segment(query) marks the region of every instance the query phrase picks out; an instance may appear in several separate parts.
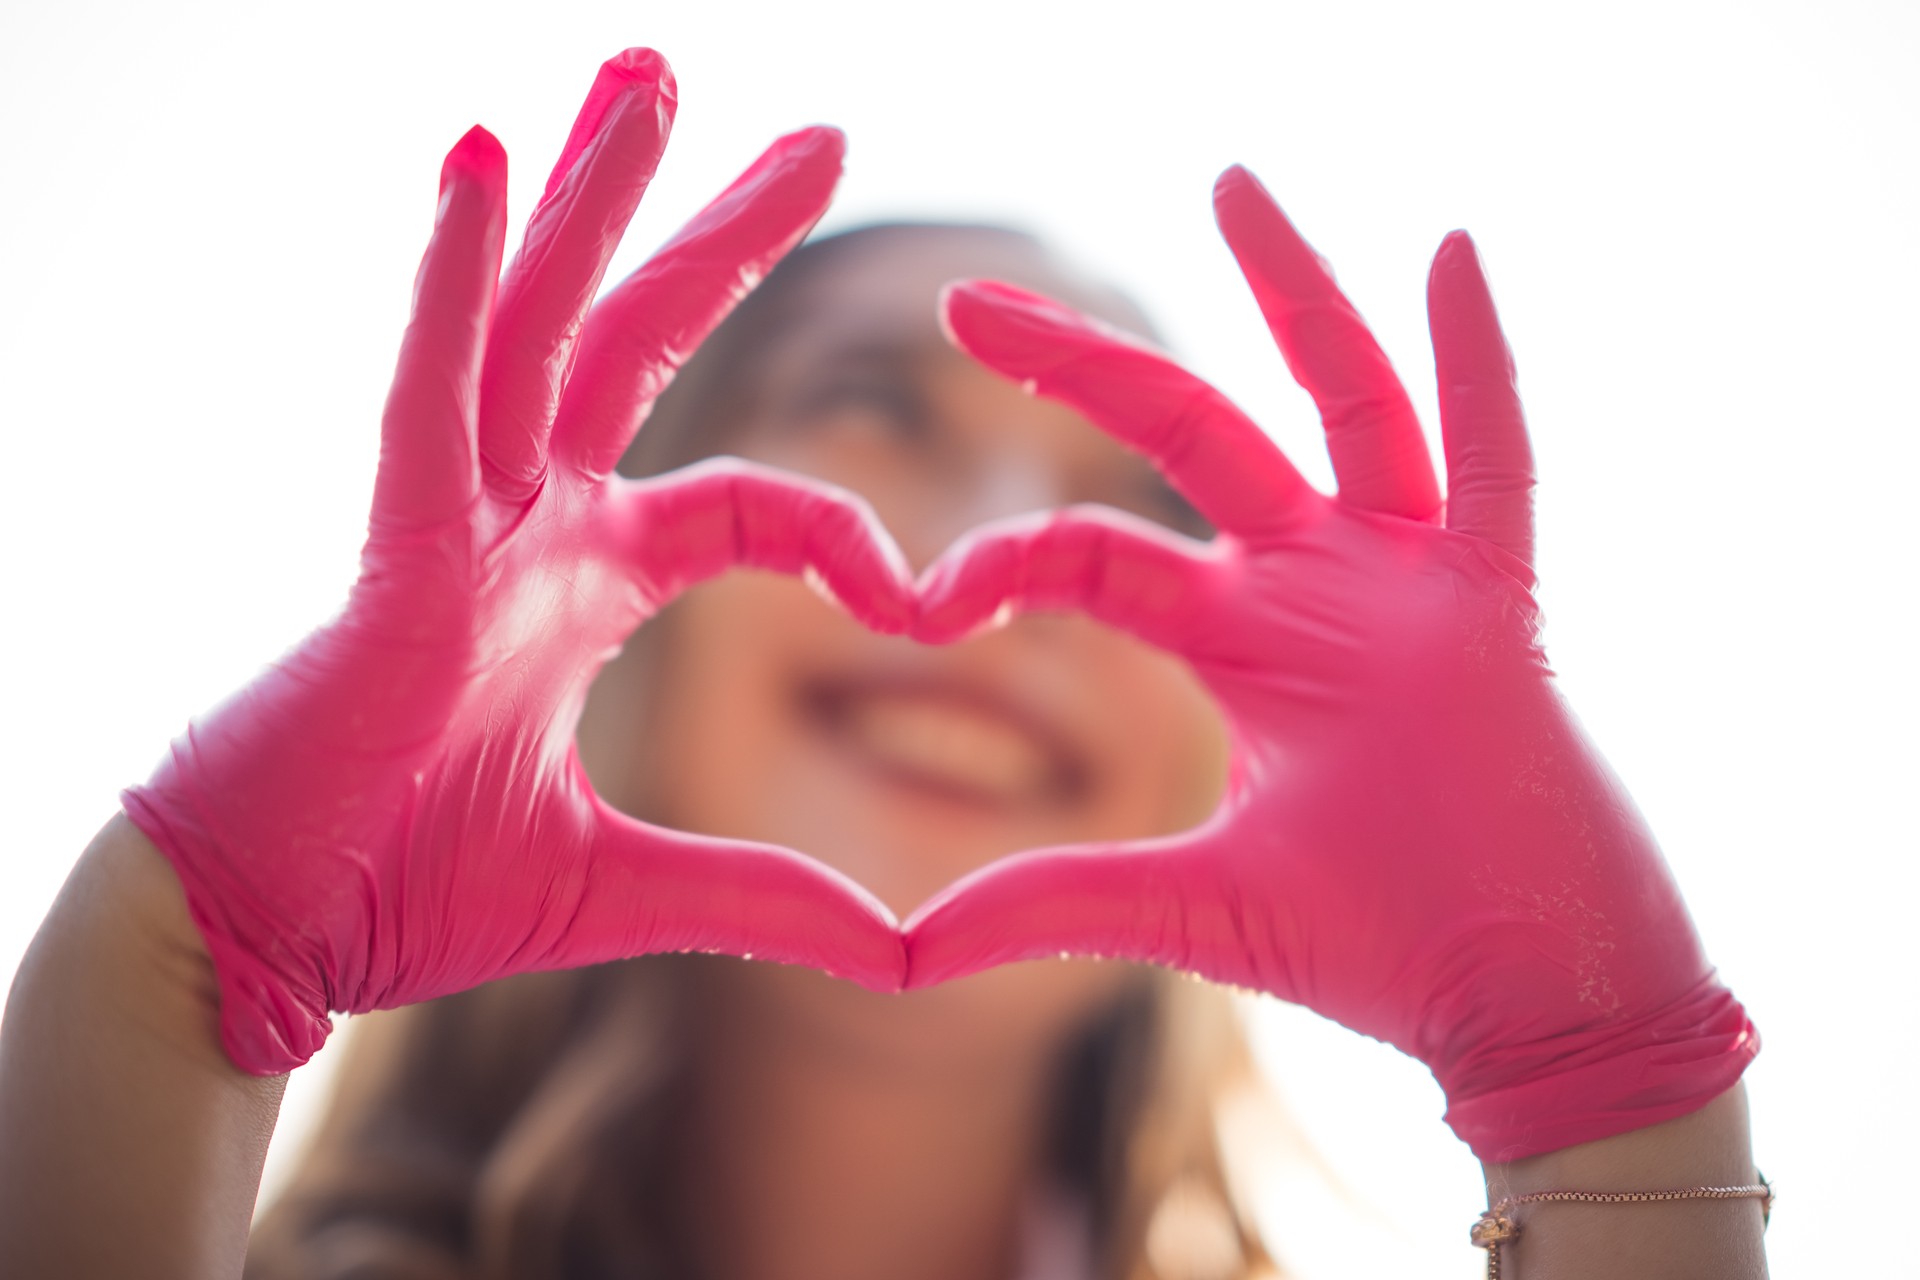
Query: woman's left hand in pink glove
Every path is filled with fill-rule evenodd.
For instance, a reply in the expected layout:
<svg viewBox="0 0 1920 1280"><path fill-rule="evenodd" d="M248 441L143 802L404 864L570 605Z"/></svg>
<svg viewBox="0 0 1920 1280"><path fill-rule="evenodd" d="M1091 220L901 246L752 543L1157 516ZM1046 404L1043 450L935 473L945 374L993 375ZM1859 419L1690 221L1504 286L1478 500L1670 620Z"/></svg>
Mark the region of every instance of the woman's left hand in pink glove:
<svg viewBox="0 0 1920 1280"><path fill-rule="evenodd" d="M923 907L907 925L910 985L929 984L1008 961L1070 952L1150 960L1295 1001L1421 1059L1446 1090L1449 1122L1483 1159L1515 1159L1692 1112L1734 1084L1758 1046L1752 1024L1712 971L1653 836L1555 688L1532 588L1532 459L1508 353L1471 241L1457 232L1442 244L1428 285L1449 490L1444 507L1419 423L1388 362L1321 262L1251 176L1235 168L1215 188L1217 218L1294 373L1319 404L1340 488L1336 498L1312 489L1264 434L1219 393L1156 352L1048 300L992 283L957 285L945 303L954 340L980 362L1074 408L1151 459L1221 532L1202 545L1102 508L1071 509L976 531L924 576L920 638L950 641L1021 610L1079 609L1188 660L1226 715L1235 761L1222 806L1201 829L1155 842L1032 851L977 872Z"/></svg>

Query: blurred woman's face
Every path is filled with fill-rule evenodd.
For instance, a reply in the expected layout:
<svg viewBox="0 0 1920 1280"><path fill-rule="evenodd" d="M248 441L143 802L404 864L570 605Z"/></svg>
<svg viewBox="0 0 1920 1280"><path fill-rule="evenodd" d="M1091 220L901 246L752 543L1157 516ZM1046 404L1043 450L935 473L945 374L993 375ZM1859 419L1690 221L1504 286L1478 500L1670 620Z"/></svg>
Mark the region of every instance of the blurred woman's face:
<svg viewBox="0 0 1920 1280"><path fill-rule="evenodd" d="M1210 701L1182 664L1080 616L1036 615L957 646L934 648L869 633L792 578L741 571L689 593L665 616L656 670L623 681L618 659L596 687L581 736L590 773L608 801L684 830L791 845L861 882L902 917L954 879L1015 850L1070 842L1140 838L1188 829L1209 815L1225 783L1226 739ZM994 276L1050 293L1137 328L1136 316L1063 274L1034 245L1008 235L944 229L882 235L846 249L801 285L795 316L750 374L757 389L747 421L721 426L730 452L828 481L866 496L918 570L973 526L1001 517L1080 502L1104 503L1204 536L1195 516L1149 467L1068 408L1030 396L957 353L938 332L938 288L956 276ZM970 979L937 1002L951 1035L979 1034L971 1010L1004 1034L1039 1034L1098 1005L1127 980L1124 967L1046 962ZM646 708L624 702L621 690L645 682Z"/></svg>

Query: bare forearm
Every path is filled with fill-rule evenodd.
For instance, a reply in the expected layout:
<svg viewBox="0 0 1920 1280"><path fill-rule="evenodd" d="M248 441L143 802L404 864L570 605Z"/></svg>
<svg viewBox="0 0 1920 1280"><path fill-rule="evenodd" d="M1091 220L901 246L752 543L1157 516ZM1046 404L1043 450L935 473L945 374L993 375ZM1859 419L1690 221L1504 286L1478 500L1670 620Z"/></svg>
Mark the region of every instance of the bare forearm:
<svg viewBox="0 0 1920 1280"><path fill-rule="evenodd" d="M162 857L124 817L116 816L81 857L33 942L11 988L0 1043L0 1272L19 1277L211 1277L240 1275L258 1179L286 1077L253 1078L230 1065L218 1043L216 992L211 964L192 926L178 882Z"/></svg>
<svg viewBox="0 0 1920 1280"><path fill-rule="evenodd" d="M1524 1206L1514 1214L1522 1226L1521 1237L1502 1251L1502 1280L1614 1280L1625 1275L1641 1280L1763 1280L1767 1273L1762 1241L1762 1211L1757 1199L1721 1201L1697 1200L1613 1205L1562 1203ZM1490 1201L1544 1190L1635 1191L1752 1184L1758 1179L1752 1160L1744 1087L1737 1086L1701 1110L1680 1119L1512 1163L1485 1165Z"/></svg>

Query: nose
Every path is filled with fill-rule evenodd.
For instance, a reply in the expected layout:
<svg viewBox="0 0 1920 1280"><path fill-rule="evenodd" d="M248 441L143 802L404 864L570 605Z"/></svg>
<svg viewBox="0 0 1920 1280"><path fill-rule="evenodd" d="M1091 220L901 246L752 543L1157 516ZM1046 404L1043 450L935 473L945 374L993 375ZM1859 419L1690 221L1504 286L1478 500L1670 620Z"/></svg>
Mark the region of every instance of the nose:
<svg viewBox="0 0 1920 1280"><path fill-rule="evenodd" d="M923 568L956 540L978 526L1007 517L1058 507L1070 500L1057 464L1028 450L1003 449L977 461L966 476L944 487L938 496L929 498L929 507L902 524L903 548L916 571Z"/></svg>

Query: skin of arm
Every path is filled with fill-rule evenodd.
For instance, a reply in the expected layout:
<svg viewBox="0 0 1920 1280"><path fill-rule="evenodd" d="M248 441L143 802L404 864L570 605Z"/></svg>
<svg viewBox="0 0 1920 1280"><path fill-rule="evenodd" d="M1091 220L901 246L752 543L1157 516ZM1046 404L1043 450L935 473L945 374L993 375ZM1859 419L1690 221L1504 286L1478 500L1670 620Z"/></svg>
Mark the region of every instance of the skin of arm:
<svg viewBox="0 0 1920 1280"><path fill-rule="evenodd" d="M1727 1201L1692 1200L1614 1205L1559 1203L1520 1206L1514 1214L1522 1229L1520 1239L1502 1247L1502 1275L1505 1280L1583 1280L1629 1276L1642 1280L1763 1280L1768 1275L1762 1240L1763 1214L1757 1198ZM1736 1085L1700 1110L1674 1120L1509 1163L1483 1163L1490 1204L1505 1197L1550 1190L1634 1191L1756 1184L1758 1176L1752 1159L1745 1085Z"/></svg>
<svg viewBox="0 0 1920 1280"><path fill-rule="evenodd" d="M253 1077L230 1064L219 1042L214 970L174 873L156 849L122 814L114 816L78 860L32 943L14 979L0 1028L0 1272L12 1277L227 1277L241 1274L260 1175L287 1077Z"/></svg>

